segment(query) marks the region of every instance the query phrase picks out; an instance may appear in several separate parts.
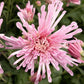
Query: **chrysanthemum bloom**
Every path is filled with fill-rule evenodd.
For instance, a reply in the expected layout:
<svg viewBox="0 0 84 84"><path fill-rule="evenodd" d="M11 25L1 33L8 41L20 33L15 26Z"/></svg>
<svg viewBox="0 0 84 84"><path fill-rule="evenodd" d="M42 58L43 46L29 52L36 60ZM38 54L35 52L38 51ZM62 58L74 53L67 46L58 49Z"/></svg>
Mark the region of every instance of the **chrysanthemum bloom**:
<svg viewBox="0 0 84 84"><path fill-rule="evenodd" d="M84 60L82 60L82 56L84 59L84 49L83 51L82 46L83 42L80 40L75 39L77 40L72 43L69 43L68 48L69 54L73 57L80 61L81 62L83 62L84 64Z"/></svg>
<svg viewBox="0 0 84 84"><path fill-rule="evenodd" d="M22 63L18 66L17 65L17 69L20 69L21 65L22 67L26 67L25 71L27 72L30 68L31 70L31 75L34 75L34 65L38 59L39 57L39 65L37 73L37 77L35 83L36 84L38 84L40 75L41 75L42 75L42 78L45 78L45 73L47 70L47 75L49 83L50 82L52 82L51 73L50 66L49 68L50 62L57 70L61 69L59 67L60 64L71 76L73 76L73 72L67 67L67 64L71 66L75 65L79 65L76 63L80 63L79 61L75 59L70 57L67 53L66 51L62 50L63 45L67 43L71 43L73 41L69 41L65 40L68 39L72 38L75 34L82 32L82 31L79 27L79 30L76 22L73 22L68 26L63 25L58 31L54 32L56 26L62 18L66 12L67 11L63 11L61 15L57 18L62 8L63 3L59 1L54 2L56 3L50 4L48 6L48 12L45 11L45 6L44 4L41 8L41 13L38 13L38 17L39 25L37 29L35 28L34 24L30 25L27 22L23 23L23 25L26 29L25 31L20 22L18 22L16 23L17 27L22 31L22 34L26 37L24 38L20 37L16 38L12 36L10 37L8 37L3 34L0 35L0 37L6 41L6 45L7 45L6 49L20 49L10 55L9 58L13 57L15 54L18 59L18 60L15 61L14 64L15 65L20 62ZM41 70L42 70L42 74L41 74Z"/></svg>
<svg viewBox="0 0 84 84"><path fill-rule="evenodd" d="M19 10L21 12L18 12L18 16L19 16L22 22L26 22L24 21L31 22L32 21L35 13L35 8L33 8L33 5L30 5L30 1L29 0L26 6L26 8L22 9L17 5L16 6Z"/></svg>
<svg viewBox="0 0 84 84"><path fill-rule="evenodd" d="M80 5L81 1L79 0L68 0L67 6L69 6L69 3L73 3L74 4Z"/></svg>

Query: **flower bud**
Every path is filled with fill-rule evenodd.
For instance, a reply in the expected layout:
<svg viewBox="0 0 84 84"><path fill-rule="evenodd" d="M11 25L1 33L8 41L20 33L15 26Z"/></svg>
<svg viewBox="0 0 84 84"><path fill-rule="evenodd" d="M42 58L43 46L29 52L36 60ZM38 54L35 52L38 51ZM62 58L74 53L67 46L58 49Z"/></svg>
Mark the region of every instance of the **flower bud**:
<svg viewBox="0 0 84 84"><path fill-rule="evenodd" d="M25 8L23 9L21 9L17 4L16 6L19 10L18 15L22 22L24 23L26 20L28 23L32 23L33 22L33 18L35 13L35 8L33 8L33 5L30 5L30 1L27 2L29 3L27 3Z"/></svg>
<svg viewBox="0 0 84 84"><path fill-rule="evenodd" d="M39 1L36 1L36 4L37 6L41 6L41 1L37 0Z"/></svg>
<svg viewBox="0 0 84 84"><path fill-rule="evenodd" d="M75 39L77 40L75 41L74 42L69 44L68 49L70 55L75 58L81 61L82 62L84 62L83 57L84 59L84 51L82 47L82 45L83 41Z"/></svg>

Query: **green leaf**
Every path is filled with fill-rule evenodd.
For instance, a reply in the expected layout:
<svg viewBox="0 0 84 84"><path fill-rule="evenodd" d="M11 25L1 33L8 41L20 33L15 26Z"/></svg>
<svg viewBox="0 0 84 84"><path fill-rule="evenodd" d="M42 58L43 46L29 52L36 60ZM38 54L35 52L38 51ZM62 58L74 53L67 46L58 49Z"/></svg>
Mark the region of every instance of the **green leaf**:
<svg viewBox="0 0 84 84"><path fill-rule="evenodd" d="M20 70L19 72L15 77L15 84L28 84L28 80L29 76L28 73L24 72L24 70Z"/></svg>
<svg viewBox="0 0 84 84"><path fill-rule="evenodd" d="M83 76L84 76L84 70L78 67L77 69L78 69Z"/></svg>
<svg viewBox="0 0 84 84"><path fill-rule="evenodd" d="M53 67L51 68L52 74L52 78L54 78L60 76L62 74L62 70L61 66L59 71L58 71Z"/></svg>
<svg viewBox="0 0 84 84"><path fill-rule="evenodd" d="M62 77L60 76L53 78L52 82L53 80L53 84L60 84Z"/></svg>
<svg viewBox="0 0 84 84"><path fill-rule="evenodd" d="M39 84L50 84L47 79L43 79Z"/></svg>
<svg viewBox="0 0 84 84"><path fill-rule="evenodd" d="M74 78L71 80L73 84L81 84L79 80L76 78Z"/></svg>

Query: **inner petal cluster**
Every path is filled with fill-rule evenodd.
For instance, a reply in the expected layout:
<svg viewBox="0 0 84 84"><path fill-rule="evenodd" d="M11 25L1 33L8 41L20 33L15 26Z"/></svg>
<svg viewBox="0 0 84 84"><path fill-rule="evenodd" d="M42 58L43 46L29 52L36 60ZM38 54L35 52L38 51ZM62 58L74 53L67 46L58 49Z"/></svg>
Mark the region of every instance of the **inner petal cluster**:
<svg viewBox="0 0 84 84"><path fill-rule="evenodd" d="M35 50L39 51L40 52L45 52L49 46L49 43L47 39L45 38L38 38L37 40L36 38L35 45Z"/></svg>

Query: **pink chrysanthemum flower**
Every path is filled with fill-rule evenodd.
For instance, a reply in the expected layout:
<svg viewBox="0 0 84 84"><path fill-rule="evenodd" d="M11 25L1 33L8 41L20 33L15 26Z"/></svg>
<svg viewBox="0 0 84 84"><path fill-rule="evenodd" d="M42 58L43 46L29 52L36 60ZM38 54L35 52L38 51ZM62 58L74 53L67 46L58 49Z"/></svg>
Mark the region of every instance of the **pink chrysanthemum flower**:
<svg viewBox="0 0 84 84"><path fill-rule="evenodd" d="M19 16L22 22L26 22L24 21L31 22L32 21L35 13L35 8L33 8L33 5L30 5L30 1L29 0L26 6L26 8L22 9L17 5L16 6L19 10L21 12L18 12L18 16Z"/></svg>
<svg viewBox="0 0 84 84"><path fill-rule="evenodd" d="M83 62L82 57L84 57L84 52L82 46L83 42L80 40L75 39L77 40L72 43L69 43L68 48L69 54L73 57L79 60L79 61L84 63L84 60Z"/></svg>
<svg viewBox="0 0 84 84"><path fill-rule="evenodd" d="M69 3L73 3L74 4L80 5L81 1L79 0L68 0L67 6L69 6Z"/></svg>
<svg viewBox="0 0 84 84"><path fill-rule="evenodd" d="M39 25L37 29L35 28L34 24L30 25L26 22L23 23L23 25L26 29L25 31L20 22L18 22L16 23L17 27L22 31L22 34L26 37L24 38L20 37L16 38L12 36L13 37L8 37L3 34L0 35L0 37L6 41L6 45L7 45L6 49L20 49L10 55L9 58L13 57L15 54L18 59L18 60L15 61L14 64L15 65L20 62L22 63L18 66L17 65L17 69L20 69L21 65L22 67L26 67L25 71L27 72L30 68L31 70L31 75L34 75L34 65L38 59L39 56L39 65L37 73L37 77L35 81L35 84L38 84L40 76L40 75L42 75L42 78L45 78L45 73L47 70L47 75L49 83L50 82L52 82L51 73L50 66L49 68L50 62L57 70L61 69L59 67L60 64L71 76L73 76L73 72L66 66L68 65L72 66L75 65L79 65L76 63L80 63L79 61L75 59L70 57L67 53L66 51L62 50L62 48L64 44L72 42L73 41L67 41L66 39L72 38L75 34L82 32L82 31L79 27L79 30L76 22L73 22L68 26L63 25L59 30L54 33L51 33L55 31L55 28L56 26L62 18L66 12L67 11L63 11L61 15L58 17L60 11L61 11L63 3L60 1L56 1L55 3L51 4L48 5L48 12L45 11L45 6L44 4L41 8L41 13L38 13L38 15ZM42 70L42 74L41 74L41 70Z"/></svg>

